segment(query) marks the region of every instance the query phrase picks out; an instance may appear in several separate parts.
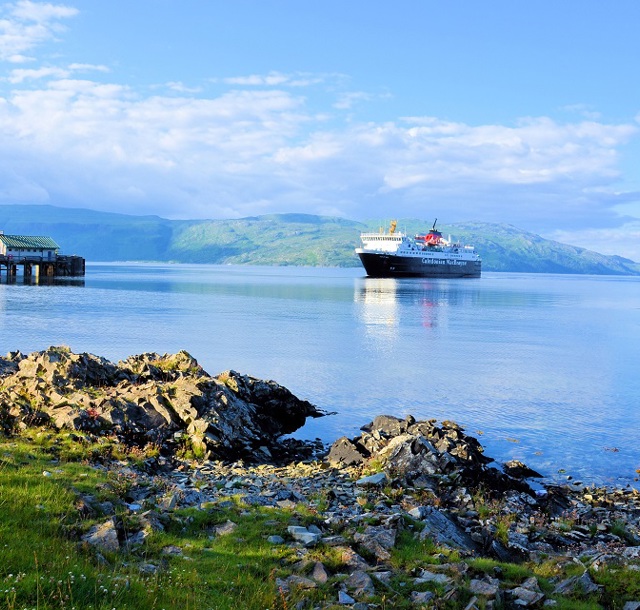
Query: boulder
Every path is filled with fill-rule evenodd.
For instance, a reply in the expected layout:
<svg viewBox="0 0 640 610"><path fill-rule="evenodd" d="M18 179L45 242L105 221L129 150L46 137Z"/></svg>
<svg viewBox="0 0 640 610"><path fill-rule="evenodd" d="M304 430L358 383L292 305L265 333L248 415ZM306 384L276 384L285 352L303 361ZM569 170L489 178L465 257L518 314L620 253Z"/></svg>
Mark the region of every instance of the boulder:
<svg viewBox="0 0 640 610"><path fill-rule="evenodd" d="M422 513L422 523L425 525L419 535L420 539L430 538L438 545L466 552L474 552L478 549L477 545L465 531L441 511L434 507L428 506L424 506Z"/></svg>
<svg viewBox="0 0 640 610"><path fill-rule="evenodd" d="M470 592L476 595L480 595L489 599L496 599L500 589L500 584L499 580L488 577L481 579L471 579L469 585Z"/></svg>
<svg viewBox="0 0 640 610"><path fill-rule="evenodd" d="M0 362L0 373L4 378L0 398L0 423L5 430L21 426L51 422L56 427L95 432L106 430L117 435L126 444L160 443L166 451L174 451L182 445L197 455L226 460L243 459L250 462L264 462L278 456L287 457L291 447L296 456L316 450L289 441L280 443L280 438L295 431L303 425L308 417L320 417L326 414L308 402L297 398L287 389L272 381L265 381L229 370L211 378L191 355L183 351L173 355L152 353L133 356L117 364L90 354L76 354L64 347L51 347L24 357L15 355Z"/></svg>
<svg viewBox="0 0 640 610"><path fill-rule="evenodd" d="M365 572L360 570L356 570L346 579L345 583L349 592L350 590L355 598L370 597L375 594L375 588L371 577Z"/></svg>
<svg viewBox="0 0 640 610"><path fill-rule="evenodd" d="M386 472L403 486L436 489L465 486L501 495L507 491L514 490L533 495L533 491L523 479L538 474L519 463L511 463L511 470L516 476L503 472L488 465L494 460L484 455L484 449L476 439L465 434L462 427L451 421L444 421L440 426L436 425L436 420L416 421L411 415L403 419L384 414L362 427L362 435L352 439L342 437L332 445L326 458L329 463L336 466L357 465L373 460L382 465Z"/></svg>
<svg viewBox="0 0 640 610"><path fill-rule="evenodd" d="M504 473L511 477L519 479L528 478L542 478L541 474L531 469L521 462L517 460L512 460L503 464L503 469Z"/></svg>
<svg viewBox="0 0 640 610"><path fill-rule="evenodd" d="M571 577L559 583L554 590L554 594L571 595L577 593L584 595L590 595L600 591L600 586L595 583L587 571L582 574L583 575Z"/></svg>
<svg viewBox="0 0 640 610"><path fill-rule="evenodd" d="M391 556L389 551L395 546L396 534L395 530L379 526L368 526L363 533L358 532L354 534L354 541L358 543L375 557L378 562L384 562L389 560Z"/></svg>
<svg viewBox="0 0 640 610"><path fill-rule="evenodd" d="M379 487L383 486L389 482L389 480L385 472L381 472L360 478L356 482L357 487Z"/></svg>
<svg viewBox="0 0 640 610"><path fill-rule="evenodd" d="M330 465L338 467L362 464L367 456L363 452L357 448L355 444L346 437L339 437L332 445L325 459Z"/></svg>
<svg viewBox="0 0 640 610"><path fill-rule="evenodd" d="M288 533L292 536L293 539L301 543L306 546L312 546L318 543L321 537L321 535L315 532L310 531L306 528L302 526L289 526L287 529Z"/></svg>
<svg viewBox="0 0 640 610"><path fill-rule="evenodd" d="M92 527L87 534L83 535L81 540L87 544L93 547L99 552L116 552L120 549L120 545L117 532L115 519L111 518L103 523Z"/></svg>
<svg viewBox="0 0 640 610"><path fill-rule="evenodd" d="M315 581L321 584L327 583L329 579L329 575L324 565L320 562L315 562L311 575L311 578Z"/></svg>

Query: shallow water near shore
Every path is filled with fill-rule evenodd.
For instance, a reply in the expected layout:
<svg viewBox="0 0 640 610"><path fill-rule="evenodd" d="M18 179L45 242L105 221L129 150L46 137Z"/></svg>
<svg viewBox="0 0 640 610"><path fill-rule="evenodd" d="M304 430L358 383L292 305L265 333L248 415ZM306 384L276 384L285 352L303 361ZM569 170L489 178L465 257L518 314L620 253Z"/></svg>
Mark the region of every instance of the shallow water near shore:
<svg viewBox="0 0 640 610"><path fill-rule="evenodd" d="M570 476L591 484L636 484L640 459L640 277L489 273L472 280L388 279L365 278L361 269L130 264L88 264L85 280L43 285L25 284L19 276L15 284L0 283L0 348L26 353L62 343L77 352L90 352L116 361L136 353L189 351L211 375L227 369L274 380L334 415L310 422L294 436L332 441L342 435L357 436L360 427L379 414L455 420L486 447L486 453L500 461L517 458L553 480Z"/></svg>

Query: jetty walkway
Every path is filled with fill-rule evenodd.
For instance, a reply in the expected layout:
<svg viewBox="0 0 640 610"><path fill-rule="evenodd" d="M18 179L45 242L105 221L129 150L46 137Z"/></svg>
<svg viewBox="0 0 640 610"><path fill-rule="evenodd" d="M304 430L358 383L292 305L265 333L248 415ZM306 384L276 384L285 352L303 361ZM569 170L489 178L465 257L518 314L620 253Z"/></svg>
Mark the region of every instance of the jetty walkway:
<svg viewBox="0 0 640 610"><path fill-rule="evenodd" d="M4 275L9 281L18 275L18 268L21 268L22 274L25 279L44 277L52 278L56 277L85 276L85 258L74 255L58 255L50 257L34 256L22 256L0 255L0 279Z"/></svg>

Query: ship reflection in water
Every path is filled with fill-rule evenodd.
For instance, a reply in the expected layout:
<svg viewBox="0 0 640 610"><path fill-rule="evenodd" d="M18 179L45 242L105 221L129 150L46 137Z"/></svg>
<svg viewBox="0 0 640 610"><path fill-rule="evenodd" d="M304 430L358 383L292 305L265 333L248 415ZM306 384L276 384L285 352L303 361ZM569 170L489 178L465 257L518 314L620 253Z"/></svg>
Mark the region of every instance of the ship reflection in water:
<svg viewBox="0 0 640 610"><path fill-rule="evenodd" d="M356 280L355 287L354 301L362 306L358 309L358 316L367 328L374 327L372 330L392 336L396 333L383 330L399 326L399 306L397 300L397 286L398 280L391 278L364 278Z"/></svg>
<svg viewBox="0 0 640 610"><path fill-rule="evenodd" d="M367 333L378 337L383 336L387 339L398 337L402 315L406 313L408 323L415 323L417 310L420 312L418 318L424 328L437 335L447 328L449 319L448 313L451 306L469 304L478 298L478 291L469 285L461 286L459 281L442 279L412 278L366 278L357 278L355 285L354 302L359 305L358 316L367 329Z"/></svg>

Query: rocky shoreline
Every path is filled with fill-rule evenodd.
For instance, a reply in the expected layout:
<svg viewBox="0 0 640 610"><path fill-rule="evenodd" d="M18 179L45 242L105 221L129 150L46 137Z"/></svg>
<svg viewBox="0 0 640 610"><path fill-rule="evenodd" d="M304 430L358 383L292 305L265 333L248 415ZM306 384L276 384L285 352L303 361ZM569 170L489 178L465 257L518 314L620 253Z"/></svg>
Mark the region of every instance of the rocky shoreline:
<svg viewBox="0 0 640 610"><path fill-rule="evenodd" d="M339 439L331 445L281 438L300 428L308 417L320 417L326 414L277 384L228 371L211 378L186 351L173 355L143 354L115 364L91 354L75 354L66 348L54 347L25 356L16 351L0 359L0 428L7 437L29 430L69 430L79 438L111 437L145 455L152 446L154 455L127 465L111 459L96 459L93 467L115 471L128 482L118 505L103 506L88 494L78 498L78 512L103 519L82 536L82 542L97 553L128 552L135 561L137 550L180 509L213 510L235 499L247 507L270 507L293 512L287 531L264 531L269 544L296 547L298 560L287 577L275 583L284 596L330 583L336 588L333 603L358 608L376 608L375 591L386 590L389 600L397 594L392 585L399 572L390 559L400 538L432 543L437 561L432 558L402 576L415 585L410 598L415 607L440 607L438 603L454 603L463 588L472 594L462 607L469 609L554 606L559 595L597 600L604 592L593 575L606 570L640 570L640 493L634 488L617 489L599 488L572 482L562 485L530 485L539 475L518 461L497 466L478 442L454 422L418 421L381 415L363 427L359 437ZM544 590L534 576L515 586L496 565L484 572L471 561L478 558L519 564L547 562L558 574L549 578L554 588ZM318 549L328 549L339 558L340 570L330 569ZM162 561L144 560L138 556L139 571L162 571ZM132 532L123 525L122 512L137 514L139 528ZM313 514L312 523L301 523L293 510L302 505ZM235 524L228 520L214 535L234 535ZM624 610L640 610L640 601L625 600ZM165 552L181 555L189 551L176 547ZM328 603L305 607L334 607ZM571 576L562 568L575 567Z"/></svg>

